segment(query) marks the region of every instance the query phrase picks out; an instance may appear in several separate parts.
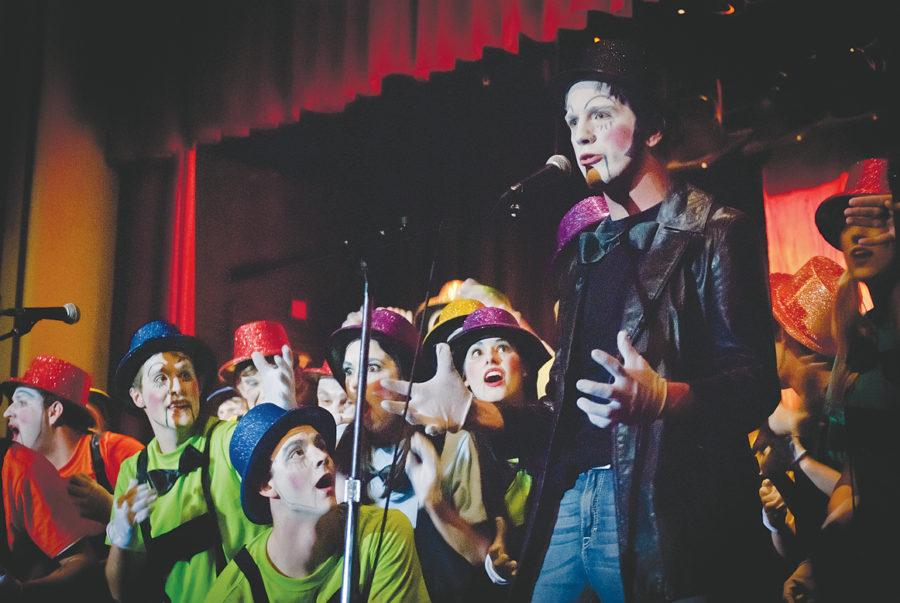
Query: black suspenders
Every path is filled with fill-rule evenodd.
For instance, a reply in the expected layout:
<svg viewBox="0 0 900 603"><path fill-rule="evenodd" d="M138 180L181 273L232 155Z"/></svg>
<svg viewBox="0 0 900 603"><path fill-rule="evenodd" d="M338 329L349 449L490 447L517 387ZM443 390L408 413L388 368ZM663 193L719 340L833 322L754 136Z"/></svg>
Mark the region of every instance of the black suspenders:
<svg viewBox="0 0 900 603"><path fill-rule="evenodd" d="M111 494L114 494L114 488L109 482L106 472L105 462L101 453L100 446L101 433L90 431L90 445L92 469L95 475L96 480L101 487Z"/></svg>
<svg viewBox="0 0 900 603"><path fill-rule="evenodd" d="M233 558L236 564L249 582L254 603L268 603L269 601L263 580L258 566L244 546Z"/></svg>
<svg viewBox="0 0 900 603"><path fill-rule="evenodd" d="M151 526L149 517L139 525L149 559L153 580L157 580L163 593L166 579L175 563L182 560L187 561L197 554L212 548L216 563L216 574L221 573L225 566L225 556L215 508L211 494L210 449L213 432L222 423L218 420L207 433L203 453L203 462L201 468L201 481L204 498L207 506L207 512L184 523L164 534L155 537L151 535ZM138 455L136 477L139 483L148 483L148 455L145 447Z"/></svg>

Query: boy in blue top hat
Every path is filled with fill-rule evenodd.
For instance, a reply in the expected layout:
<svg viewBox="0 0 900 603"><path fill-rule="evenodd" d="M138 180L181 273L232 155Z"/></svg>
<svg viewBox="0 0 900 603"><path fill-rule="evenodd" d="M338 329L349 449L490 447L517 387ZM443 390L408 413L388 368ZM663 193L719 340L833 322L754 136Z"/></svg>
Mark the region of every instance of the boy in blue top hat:
<svg viewBox="0 0 900 603"><path fill-rule="evenodd" d="M245 514L254 523L271 525L239 551L218 578L205 599L209 603L224 601L330 601L340 591L343 566L343 529L346 517L345 507L337 505L334 492L335 468L331 456L335 443L336 428L331 413L319 407L303 407L288 411L265 402L254 407L237 424L230 448L231 462L241 476L241 503ZM382 510L368 505L360 507L359 542L360 591L366 601L427 601L428 597L415 546L411 524L401 511L388 510L380 551L378 544Z"/></svg>
<svg viewBox="0 0 900 603"><path fill-rule="evenodd" d="M152 321L139 328L132 337L130 348L117 367L114 390L119 398L127 397L146 414L155 436L144 451L123 462L115 489L115 502L107 529L107 542L112 546L105 570L112 594L117 600L137 599L181 601L202 601L219 571L242 545L262 530L244 518L239 501L240 482L229 460L228 450L236 424L200 415L201 383L214 371L213 353L197 338L182 334L175 326L163 321ZM291 350L285 348L272 366L260 355L254 359L261 377L265 398L286 408L294 406Z"/></svg>

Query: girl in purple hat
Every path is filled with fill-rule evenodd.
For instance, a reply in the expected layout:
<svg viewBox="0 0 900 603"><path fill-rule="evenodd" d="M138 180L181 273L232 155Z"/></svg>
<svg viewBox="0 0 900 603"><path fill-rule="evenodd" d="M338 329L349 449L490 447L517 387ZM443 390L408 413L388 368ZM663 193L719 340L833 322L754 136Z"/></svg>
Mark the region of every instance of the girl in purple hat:
<svg viewBox="0 0 900 603"><path fill-rule="evenodd" d="M488 518L482 502L480 474L476 450L470 434L462 431L449 435L437 442L438 453L422 434L414 434L408 452L403 453L392 477L389 471L395 452L409 429L401 417L382 408L381 400L395 396L380 387L382 380L409 379L418 337L416 329L404 316L385 308L378 308L373 313L371 324L372 337L369 349L367 387L362 404L357 404L363 423L361 450L364 502L401 510L409 518L415 529L417 546L431 600L455 600L469 593L478 574L475 565L482 562L489 543L469 526L485 524ZM343 384L349 399L358 400L357 377L361 327L350 323L337 331L329 339L327 361L333 373ZM348 475L352 450L352 437L344 436L337 446L334 457L340 474Z"/></svg>
<svg viewBox="0 0 900 603"><path fill-rule="evenodd" d="M455 365L476 400L501 406L523 408L527 400L537 399L537 371L551 356L538 337L522 327L513 315L501 308L480 308L468 315L461 329L451 335L449 342ZM496 530L494 541L485 560L485 570L495 584L505 584L516 574L516 562L512 556L520 545L533 473L521 459L508 459L498 438L485 433L476 435L476 444L481 465L484 500L490 516L494 518Z"/></svg>

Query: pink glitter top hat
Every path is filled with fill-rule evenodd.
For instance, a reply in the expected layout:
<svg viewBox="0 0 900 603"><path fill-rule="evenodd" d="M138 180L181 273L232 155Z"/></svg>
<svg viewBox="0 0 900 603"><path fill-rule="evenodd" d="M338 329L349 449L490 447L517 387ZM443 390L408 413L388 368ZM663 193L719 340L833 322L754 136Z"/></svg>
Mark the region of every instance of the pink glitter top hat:
<svg viewBox="0 0 900 603"><path fill-rule="evenodd" d="M603 196L590 196L578 202L565 214L560 222L557 232L557 243L553 258L554 263L567 244L576 238L579 233L595 227L609 215L609 209Z"/></svg>

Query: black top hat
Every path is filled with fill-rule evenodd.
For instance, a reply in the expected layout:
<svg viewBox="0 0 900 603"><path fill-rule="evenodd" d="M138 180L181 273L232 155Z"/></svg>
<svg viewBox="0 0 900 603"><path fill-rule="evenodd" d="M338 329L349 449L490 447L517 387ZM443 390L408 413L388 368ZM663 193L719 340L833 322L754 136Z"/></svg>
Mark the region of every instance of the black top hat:
<svg viewBox="0 0 900 603"><path fill-rule="evenodd" d="M662 80L659 67L654 57L645 47L630 39L602 38L585 48L579 61L574 67L562 71L550 82L554 93L563 98L572 84L584 80L597 80L621 87L631 96L638 96L659 109L665 95L662 89Z"/></svg>

